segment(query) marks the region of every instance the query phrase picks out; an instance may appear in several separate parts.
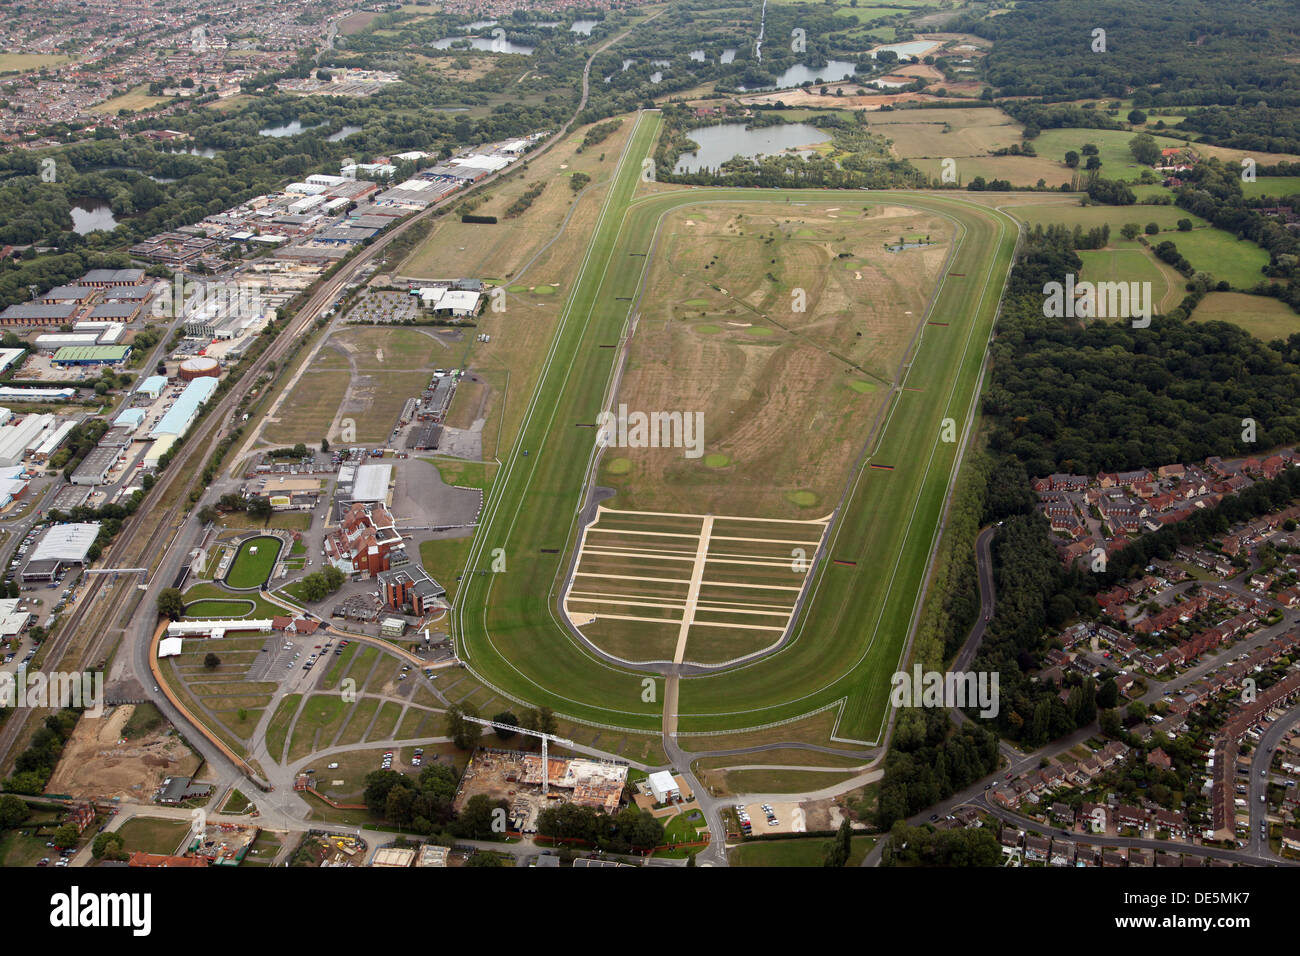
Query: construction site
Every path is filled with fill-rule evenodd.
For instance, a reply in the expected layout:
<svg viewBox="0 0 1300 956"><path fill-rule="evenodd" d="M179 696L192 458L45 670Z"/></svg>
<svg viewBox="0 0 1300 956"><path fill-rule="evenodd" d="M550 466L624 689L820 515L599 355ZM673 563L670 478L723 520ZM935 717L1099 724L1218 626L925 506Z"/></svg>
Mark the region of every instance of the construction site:
<svg viewBox="0 0 1300 956"><path fill-rule="evenodd" d="M225 866L236 866L242 861L248 850L259 834L260 828L254 826L224 823L214 823L206 826L202 835L196 837L187 849L187 853L204 858L212 865Z"/></svg>
<svg viewBox="0 0 1300 956"><path fill-rule="evenodd" d="M130 737L128 724L136 709L135 705L126 704L106 709L102 717L83 716L69 738L46 792L71 794L78 797L101 800L122 799L146 800L168 776L194 774L202 761L164 721Z"/></svg>
<svg viewBox="0 0 1300 956"><path fill-rule="evenodd" d="M367 846L365 842L352 835L332 833L325 834L313 832L305 836L296 853L304 862L294 864L324 867L359 867L364 865Z"/></svg>
<svg viewBox="0 0 1300 956"><path fill-rule="evenodd" d="M558 802L597 808L609 813L615 813L622 802L629 766L619 762L577 757L549 756L546 760L546 778L543 780L543 758L540 754L480 748L472 757L463 775L454 805L458 813L473 795L484 795L494 800L503 799L508 802L510 829L526 833L535 832L537 817L543 809Z"/></svg>

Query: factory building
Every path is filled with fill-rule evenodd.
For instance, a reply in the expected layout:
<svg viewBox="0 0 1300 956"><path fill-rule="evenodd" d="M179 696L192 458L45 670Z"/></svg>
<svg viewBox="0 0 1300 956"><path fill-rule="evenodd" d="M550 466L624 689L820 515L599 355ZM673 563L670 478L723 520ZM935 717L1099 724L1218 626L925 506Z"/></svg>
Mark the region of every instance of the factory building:
<svg viewBox="0 0 1300 956"><path fill-rule="evenodd" d="M185 434L197 418L202 407L211 397L217 389L218 379L210 377L203 377L191 381L172 406L150 432L150 437L157 438L168 436L179 438Z"/></svg>

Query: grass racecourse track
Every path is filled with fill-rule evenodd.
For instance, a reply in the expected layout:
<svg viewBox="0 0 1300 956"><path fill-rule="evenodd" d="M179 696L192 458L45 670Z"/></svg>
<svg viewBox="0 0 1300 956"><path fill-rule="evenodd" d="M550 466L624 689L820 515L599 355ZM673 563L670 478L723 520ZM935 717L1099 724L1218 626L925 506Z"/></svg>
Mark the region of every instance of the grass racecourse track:
<svg viewBox="0 0 1300 956"><path fill-rule="evenodd" d="M588 723L652 732L662 727L663 677L657 677L653 701L643 701L645 673L605 663L567 629L557 607L578 538L577 514L596 465L596 430L587 426L608 403L613 368L621 345L638 299L663 216L691 203L835 201L850 207L886 202L940 213L957 224L953 254L880 427L854 471L790 639L781 649L748 664L680 681L678 728L684 734L760 727L835 706L837 739L878 742L886 726L889 677L898 669L962 442L941 442L942 419L953 418L961 435L969 420L987 345L1017 236L1016 222L1000 212L948 195L901 192L687 188L636 196L643 156L648 156L660 127L659 114L653 111L639 116L582 261L516 440L490 492L453 609L453 632L460 657L475 676L502 694ZM507 571L490 572L496 548L505 549Z"/></svg>

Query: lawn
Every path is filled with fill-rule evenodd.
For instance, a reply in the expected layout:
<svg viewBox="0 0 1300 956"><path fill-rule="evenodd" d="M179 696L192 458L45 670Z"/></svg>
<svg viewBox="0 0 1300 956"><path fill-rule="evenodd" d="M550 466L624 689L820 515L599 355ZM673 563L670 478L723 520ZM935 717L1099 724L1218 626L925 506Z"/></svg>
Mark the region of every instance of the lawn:
<svg viewBox="0 0 1300 956"><path fill-rule="evenodd" d="M731 866L748 867L822 867L826 847L832 842L832 838L796 838L777 840L756 840L746 842L730 850L729 861ZM848 867L858 867L877 841L874 837L854 836L852 842Z"/></svg>
<svg viewBox="0 0 1300 956"><path fill-rule="evenodd" d="M290 694L283 697L267 727L265 738L268 752L277 760L283 755L285 737L294 715L297 711L302 699L302 694Z"/></svg>
<svg viewBox="0 0 1300 956"><path fill-rule="evenodd" d="M255 610L255 602L238 600L200 600L186 606L184 616L194 618L246 617Z"/></svg>
<svg viewBox="0 0 1300 956"><path fill-rule="evenodd" d="M470 551L473 537L466 537L433 539L421 542L420 547L421 564L428 573L447 590L447 601L453 601L461 583L456 579L460 575Z"/></svg>
<svg viewBox="0 0 1300 956"><path fill-rule="evenodd" d="M205 600L220 602L253 601L254 607L251 616L255 618L269 618L284 614L283 609L265 600L260 593L252 593L238 594L214 582L201 582L188 589L184 594L187 606Z"/></svg>
<svg viewBox="0 0 1300 956"><path fill-rule="evenodd" d="M258 587L269 579L283 544L279 538L268 536L257 536L246 541L241 545L227 574L225 581L228 586L238 589L249 589Z"/></svg>
<svg viewBox="0 0 1300 956"><path fill-rule="evenodd" d="M138 851L155 854L168 855L175 853L190 831L190 823L184 821L137 816L123 824L116 832L120 833L124 840L124 848L127 852Z"/></svg>
<svg viewBox="0 0 1300 956"><path fill-rule="evenodd" d="M234 789L230 794L220 812L224 813L235 814L242 813L248 809L252 803L240 790Z"/></svg>
<svg viewBox="0 0 1300 956"><path fill-rule="evenodd" d="M450 485L486 490L490 488L492 477L496 474L497 466L495 462L476 462L446 458L424 458L436 467L444 483Z"/></svg>
<svg viewBox="0 0 1300 956"><path fill-rule="evenodd" d="M1300 316L1284 302L1275 298L1237 293L1212 292L1206 295L1198 305L1191 317L1194 321L1222 320L1244 329L1265 342L1287 338L1300 330Z"/></svg>
<svg viewBox="0 0 1300 956"><path fill-rule="evenodd" d="M294 728L289 749L288 759L291 763L317 750L329 747L341 726L344 717L349 713L352 706L343 700L341 695L329 694L315 694L308 698Z"/></svg>

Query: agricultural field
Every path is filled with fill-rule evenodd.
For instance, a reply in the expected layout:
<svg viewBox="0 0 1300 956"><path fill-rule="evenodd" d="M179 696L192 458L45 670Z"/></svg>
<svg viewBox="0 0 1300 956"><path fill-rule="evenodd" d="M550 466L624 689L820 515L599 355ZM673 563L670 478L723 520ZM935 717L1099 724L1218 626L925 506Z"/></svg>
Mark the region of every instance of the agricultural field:
<svg viewBox="0 0 1300 956"><path fill-rule="evenodd" d="M1210 226L1197 216L1172 205L1082 206L1068 200L1018 204L1012 213L1030 226L1059 224L1071 228L1077 224L1086 230L1106 224L1111 228L1108 249L1133 250L1142 248L1136 240L1124 240L1118 233L1125 223L1135 223L1144 228L1149 223L1155 223L1161 232L1143 237L1153 246L1168 239L1197 271L1205 271L1218 280L1226 280L1236 289L1250 289L1265 278L1259 269L1268 262L1268 254L1261 248L1246 240L1239 240L1229 233ZM1186 232L1177 231L1177 222L1181 219L1192 221L1194 229ZM1166 276L1167 281L1178 273L1171 271ZM1143 268L1134 264L1133 269Z"/></svg>
<svg viewBox="0 0 1300 956"><path fill-rule="evenodd" d="M977 177L1006 179L1016 185L1033 185L1043 178L1051 186L1070 181L1070 171L1054 157L992 156L992 151L1021 143L1023 127L1001 110L985 108L955 108L951 109L902 110L868 113L868 128L892 140L891 151L930 176L938 177L943 172L943 159L954 159L958 181L964 184Z"/></svg>
<svg viewBox="0 0 1300 956"><path fill-rule="evenodd" d="M647 732L671 725L685 732L745 729L817 712L833 714L838 739L873 741L882 733L889 681L903 649L956 459L956 443L939 440L945 417L960 426L970 415L982 358L1016 233L1012 219L965 198L904 193L777 190L679 189L657 184L637 195L640 165L658 131L659 117L645 113L638 124L559 316L537 387L522 410L523 426L495 480L466 566L483 567L490 548L503 547L510 556L510 574L473 575L462 582L453 619L457 652L477 681L569 717ZM841 207L844 230L866 210L907 209L907 215L934 216L954 224L950 262L937 278L929 323L920 326L913 347L917 358L883 406L881 427L852 476L824 549L827 556L810 570L809 599L799 613L790 640L779 650L739 667L668 683L663 701L643 697L642 673L604 662L559 622L555 606L581 535L576 515L584 503L583 489L599 462L592 421L609 402L618 348L630 317L655 301L642 293L668 247L665 224L679 209L691 217L757 201ZM566 534L556 515L575 514ZM762 296L742 304L759 309Z"/></svg>
<svg viewBox="0 0 1300 956"><path fill-rule="evenodd" d="M1173 205L1131 205L1127 206L1081 205L1077 199L1060 198L1055 200L1027 204L1016 204L1012 213L1031 227L1040 224L1045 227L1056 224L1072 228L1077 224L1086 230L1106 224L1111 228L1111 244L1124 243L1118 232L1125 223L1133 222L1143 227L1154 221L1160 228L1161 234L1145 237L1155 243L1169 237L1179 243L1186 234L1176 232L1178 220L1186 218L1192 221L1195 226L1209 228L1205 221ZM1164 233L1176 233L1168 237Z"/></svg>
<svg viewBox="0 0 1300 956"><path fill-rule="evenodd" d="M1225 321L1237 326L1266 342L1286 338L1300 331L1300 316L1284 302L1275 298L1230 292L1212 292L1203 297L1190 318L1194 321Z"/></svg>

